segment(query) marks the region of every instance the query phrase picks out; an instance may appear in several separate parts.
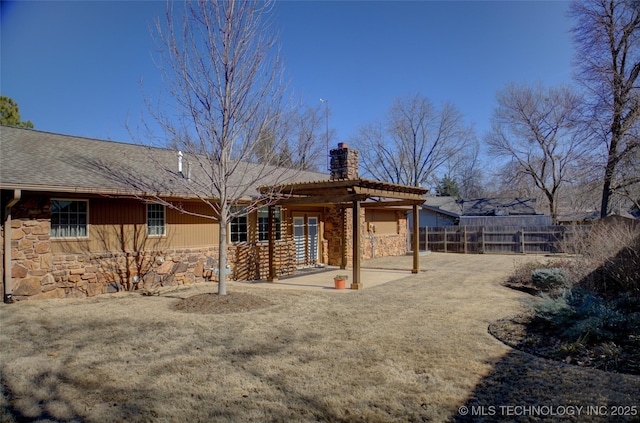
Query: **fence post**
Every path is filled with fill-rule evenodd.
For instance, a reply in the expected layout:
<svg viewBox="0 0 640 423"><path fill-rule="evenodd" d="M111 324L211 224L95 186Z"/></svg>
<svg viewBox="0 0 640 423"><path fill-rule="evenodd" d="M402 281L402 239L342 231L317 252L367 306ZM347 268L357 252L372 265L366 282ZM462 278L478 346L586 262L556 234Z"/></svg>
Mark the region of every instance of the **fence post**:
<svg viewBox="0 0 640 423"><path fill-rule="evenodd" d="M447 253L447 233L446 226L443 227L444 231L444 236L443 234L444 242L444 252Z"/></svg>
<svg viewBox="0 0 640 423"><path fill-rule="evenodd" d="M523 227L522 230L520 232L520 236L521 252L522 254L526 254L525 247L525 231Z"/></svg>
<svg viewBox="0 0 640 423"><path fill-rule="evenodd" d="M425 251L429 251L428 242L428 226L426 226L425 229Z"/></svg>
<svg viewBox="0 0 640 423"><path fill-rule="evenodd" d="M464 250L464 254L467 254L467 228L465 225L463 228L463 235L464 239L463 240Z"/></svg>
<svg viewBox="0 0 640 423"><path fill-rule="evenodd" d="M480 228L481 236L481 246L482 252L484 255L485 251L485 239L484 226Z"/></svg>

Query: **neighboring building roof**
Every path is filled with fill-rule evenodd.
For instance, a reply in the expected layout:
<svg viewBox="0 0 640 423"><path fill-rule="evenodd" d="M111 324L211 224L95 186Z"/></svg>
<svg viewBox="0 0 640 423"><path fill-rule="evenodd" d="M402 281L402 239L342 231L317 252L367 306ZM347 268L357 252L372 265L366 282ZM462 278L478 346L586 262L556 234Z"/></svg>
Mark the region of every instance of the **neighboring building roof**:
<svg viewBox="0 0 640 423"><path fill-rule="evenodd" d="M525 199L519 198L496 198L466 199L457 199L454 197L428 197L423 206L423 208L456 217L463 216L502 216L525 215L536 215L535 206L536 199L530 198Z"/></svg>
<svg viewBox="0 0 640 423"><path fill-rule="evenodd" d="M442 197L428 197L422 206L425 209L433 211L437 213L441 213L450 216L455 217L459 217L462 213L462 207L457 198L449 196Z"/></svg>
<svg viewBox="0 0 640 423"><path fill-rule="evenodd" d="M482 199L462 200L463 216L502 216L525 215L536 215L535 207L536 199L532 198L480 198Z"/></svg>
<svg viewBox="0 0 640 423"><path fill-rule="evenodd" d="M182 198L193 198L199 196L215 198L211 180L206 174L212 170L201 164L208 162L204 156L183 155L183 174L178 172L177 151L132 144L79 137L0 125L0 188L58 192L73 192L107 194L153 194ZM230 185L245 186L251 181L255 181L260 174L265 176L259 180L261 185L319 180L328 180L328 175L315 172L297 171L252 163L240 162ZM260 195L254 186L247 195Z"/></svg>
<svg viewBox="0 0 640 423"><path fill-rule="evenodd" d="M557 218L557 222L561 224L580 223L590 223L600 218L600 212L592 210L590 211L576 211L559 214Z"/></svg>

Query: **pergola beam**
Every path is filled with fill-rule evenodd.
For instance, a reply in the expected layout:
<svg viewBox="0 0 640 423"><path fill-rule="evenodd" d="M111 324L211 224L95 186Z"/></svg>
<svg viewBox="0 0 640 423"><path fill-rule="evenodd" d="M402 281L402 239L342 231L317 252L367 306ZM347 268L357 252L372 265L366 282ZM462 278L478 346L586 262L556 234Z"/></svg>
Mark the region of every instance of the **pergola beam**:
<svg viewBox="0 0 640 423"><path fill-rule="evenodd" d="M417 196L416 194L412 193L394 191L386 189L380 189L364 187L355 186L353 189L355 193L365 195L369 197L380 197L396 199L400 199L415 200Z"/></svg>
<svg viewBox="0 0 640 423"><path fill-rule="evenodd" d="M421 200L408 200L386 201L376 201L360 203L362 208L380 208L393 207L412 206L417 203L421 204L425 201Z"/></svg>
<svg viewBox="0 0 640 423"><path fill-rule="evenodd" d="M348 203L355 201L363 201L367 196L354 194L348 194L346 195L336 195L316 196L294 197L278 200L276 204L285 205L297 205L320 204L324 204L329 203L333 204Z"/></svg>

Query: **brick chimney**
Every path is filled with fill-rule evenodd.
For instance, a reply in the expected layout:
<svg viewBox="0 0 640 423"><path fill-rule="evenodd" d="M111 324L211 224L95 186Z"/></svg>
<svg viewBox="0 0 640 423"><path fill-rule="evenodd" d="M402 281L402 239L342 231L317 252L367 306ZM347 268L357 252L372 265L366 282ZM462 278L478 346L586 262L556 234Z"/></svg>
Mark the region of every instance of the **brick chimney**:
<svg viewBox="0 0 640 423"><path fill-rule="evenodd" d="M347 179L359 179L359 164L358 151L353 149L349 149L347 143L339 143L338 148L330 150L330 167L331 173L330 180Z"/></svg>

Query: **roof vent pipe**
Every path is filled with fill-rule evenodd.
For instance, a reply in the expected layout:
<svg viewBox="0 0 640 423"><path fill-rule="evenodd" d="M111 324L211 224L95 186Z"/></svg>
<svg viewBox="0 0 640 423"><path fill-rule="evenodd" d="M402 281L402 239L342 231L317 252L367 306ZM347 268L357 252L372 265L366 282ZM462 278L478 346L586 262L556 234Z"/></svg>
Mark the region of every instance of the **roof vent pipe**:
<svg viewBox="0 0 640 423"><path fill-rule="evenodd" d="M182 173L183 168L182 164L183 160L183 155L182 151L179 151L177 155L178 157L178 171L181 175Z"/></svg>

